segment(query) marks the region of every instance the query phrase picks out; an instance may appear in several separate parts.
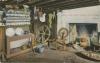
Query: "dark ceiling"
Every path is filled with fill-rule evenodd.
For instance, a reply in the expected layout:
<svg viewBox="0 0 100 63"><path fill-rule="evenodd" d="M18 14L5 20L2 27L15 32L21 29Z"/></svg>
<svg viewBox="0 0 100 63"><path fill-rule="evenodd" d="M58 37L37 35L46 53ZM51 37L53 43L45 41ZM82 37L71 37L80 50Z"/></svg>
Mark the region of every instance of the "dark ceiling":
<svg viewBox="0 0 100 63"><path fill-rule="evenodd" d="M32 6L36 6L44 8L46 10L53 10L62 9L60 10L65 9L70 9L83 7L92 6L99 5L100 3L100 1L98 0L20 0L17 2L16 3L17 0L9 0L5 2L0 2L0 4L6 5L7 4L16 4L20 5L25 4Z"/></svg>

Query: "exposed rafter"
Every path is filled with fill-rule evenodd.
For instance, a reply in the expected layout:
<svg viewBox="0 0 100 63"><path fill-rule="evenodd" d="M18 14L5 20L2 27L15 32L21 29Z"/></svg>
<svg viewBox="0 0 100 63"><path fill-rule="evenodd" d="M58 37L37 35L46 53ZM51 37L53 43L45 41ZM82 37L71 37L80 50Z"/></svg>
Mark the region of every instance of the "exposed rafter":
<svg viewBox="0 0 100 63"><path fill-rule="evenodd" d="M69 9L76 8L89 6L98 5L100 4L100 1L98 0L24 0L21 2L19 2L15 3L17 2L13 0L9 0L5 2L0 2L1 5L4 4L2 5L11 4L23 5L24 4L32 6L36 6L41 7L48 10L49 9L50 10L55 9L53 10L62 9Z"/></svg>
<svg viewBox="0 0 100 63"><path fill-rule="evenodd" d="M42 5L39 6L46 7L57 6L58 5L65 4L73 2L77 2L74 0L57 0L57 1L49 3ZM79 0L77 0L77 1L78 1Z"/></svg>
<svg viewBox="0 0 100 63"><path fill-rule="evenodd" d="M100 3L99 4L97 0L91 0L93 1L89 0L83 0L85 1L80 0L76 0L78 1L66 2L62 2L58 4L55 3L56 5L42 6L45 8L49 8L53 9L51 8L57 9L58 8L62 8L66 7L67 8L71 7L71 9L73 5L74 8L81 7L85 7L83 6L87 7L85 6L95 5L99 5ZM85 5L86 3L87 5ZM87 3L88 3L89 4L87 4Z"/></svg>

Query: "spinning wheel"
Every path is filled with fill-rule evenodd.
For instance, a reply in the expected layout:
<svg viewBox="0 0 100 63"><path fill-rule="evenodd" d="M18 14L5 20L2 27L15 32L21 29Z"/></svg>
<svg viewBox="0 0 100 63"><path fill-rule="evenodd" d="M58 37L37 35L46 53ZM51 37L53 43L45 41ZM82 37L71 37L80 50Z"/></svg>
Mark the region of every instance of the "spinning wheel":
<svg viewBox="0 0 100 63"><path fill-rule="evenodd" d="M63 50L66 50L66 43L65 43L67 39L66 38L68 35L68 30L65 28L61 28L58 33L58 37L56 41L57 41L56 49L57 48L63 48Z"/></svg>
<svg viewBox="0 0 100 63"><path fill-rule="evenodd" d="M58 37L59 35L62 39L67 37L68 35L68 30L65 28L61 28L58 33Z"/></svg>
<svg viewBox="0 0 100 63"><path fill-rule="evenodd" d="M50 37L51 32L50 31L49 27L46 25L44 25L40 27L37 33L37 42L40 43L46 43Z"/></svg>

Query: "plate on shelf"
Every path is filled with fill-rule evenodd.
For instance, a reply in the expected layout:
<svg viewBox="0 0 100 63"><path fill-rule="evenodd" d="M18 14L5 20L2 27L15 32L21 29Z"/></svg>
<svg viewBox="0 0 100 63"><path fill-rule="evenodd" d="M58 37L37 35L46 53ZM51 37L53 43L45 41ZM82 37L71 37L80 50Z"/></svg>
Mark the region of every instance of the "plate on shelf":
<svg viewBox="0 0 100 63"><path fill-rule="evenodd" d="M16 28L15 32L17 36L18 35L23 35L24 34L24 30L21 28Z"/></svg>
<svg viewBox="0 0 100 63"><path fill-rule="evenodd" d="M15 35L15 29L13 28L7 28L6 31L6 36L11 37Z"/></svg>

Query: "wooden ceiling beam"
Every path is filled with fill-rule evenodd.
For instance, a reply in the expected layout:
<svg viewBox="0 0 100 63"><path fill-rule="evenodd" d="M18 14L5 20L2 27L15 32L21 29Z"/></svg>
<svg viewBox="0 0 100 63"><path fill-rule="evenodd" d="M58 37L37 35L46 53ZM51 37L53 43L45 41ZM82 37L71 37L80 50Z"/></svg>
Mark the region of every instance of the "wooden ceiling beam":
<svg viewBox="0 0 100 63"><path fill-rule="evenodd" d="M68 6L67 7L69 6L70 8L70 5L77 5L83 3L92 2L96 2L94 4L99 2L96 0L91 0L93 1L89 0L81 1L83 0L80 1L70 2L58 5L46 7L43 8L51 8L49 9L55 8L55 9L64 7Z"/></svg>
<svg viewBox="0 0 100 63"><path fill-rule="evenodd" d="M91 6L100 5L100 3L99 3L95 1L91 1L93 2L82 3L73 5L61 7L59 8L63 10L66 9L71 9L78 8L87 7Z"/></svg>
<svg viewBox="0 0 100 63"><path fill-rule="evenodd" d="M45 7L50 7L59 5L66 4L72 2L81 1L79 0L58 0L58 1L50 3L48 3L44 5L40 5L40 6Z"/></svg>
<svg viewBox="0 0 100 63"><path fill-rule="evenodd" d="M100 5L100 3L99 2L95 0L96 1L91 1L83 2L73 3L72 5L72 3L64 5L60 6L62 5L55 7L43 8L47 11L54 11L59 9L62 10L67 9L71 9L78 8L91 6Z"/></svg>
<svg viewBox="0 0 100 63"><path fill-rule="evenodd" d="M29 4L29 5L38 6L45 4L52 2L58 1L56 0L44 0L42 1L41 1Z"/></svg>
<svg viewBox="0 0 100 63"><path fill-rule="evenodd" d="M62 6L71 5L83 2L87 3L85 2L87 1L91 1L89 0L83 0L85 1L81 0L76 0L78 1L67 1L59 3L55 5L54 3L54 5L44 6L42 7L47 8L52 8L53 6L53 8Z"/></svg>

